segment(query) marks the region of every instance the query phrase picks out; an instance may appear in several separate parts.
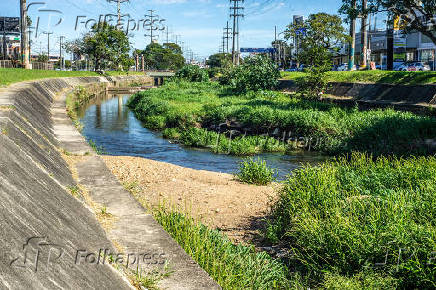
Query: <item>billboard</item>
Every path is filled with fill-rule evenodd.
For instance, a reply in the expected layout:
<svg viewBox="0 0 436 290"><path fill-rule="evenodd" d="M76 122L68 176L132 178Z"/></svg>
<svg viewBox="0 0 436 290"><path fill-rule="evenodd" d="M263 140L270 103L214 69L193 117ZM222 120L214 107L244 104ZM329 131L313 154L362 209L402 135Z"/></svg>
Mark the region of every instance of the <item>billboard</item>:
<svg viewBox="0 0 436 290"><path fill-rule="evenodd" d="M16 17L0 17L0 33L2 33L4 32L8 34L13 34L20 33L20 18Z"/></svg>
<svg viewBox="0 0 436 290"><path fill-rule="evenodd" d="M274 48L241 48L240 51L242 53L273 53L277 50Z"/></svg>
<svg viewBox="0 0 436 290"><path fill-rule="evenodd" d="M400 17L397 17L394 21L394 40L393 38L394 46L394 62L403 62L407 60L407 40L406 35L403 30L404 26L404 23Z"/></svg>

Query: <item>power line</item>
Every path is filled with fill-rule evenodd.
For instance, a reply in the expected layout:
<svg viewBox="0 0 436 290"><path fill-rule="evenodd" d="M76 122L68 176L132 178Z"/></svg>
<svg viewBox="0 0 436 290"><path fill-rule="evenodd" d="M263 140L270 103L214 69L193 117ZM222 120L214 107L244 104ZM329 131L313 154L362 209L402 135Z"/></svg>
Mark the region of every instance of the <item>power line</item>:
<svg viewBox="0 0 436 290"><path fill-rule="evenodd" d="M229 27L229 23L227 20L227 24L225 28L224 29L224 33L223 31L224 37L223 35L223 40L225 40L226 44L226 53L229 53L229 43L231 32L232 29ZM224 51L224 43L223 45L223 53Z"/></svg>
<svg viewBox="0 0 436 290"><path fill-rule="evenodd" d="M245 16L239 12L245 8L240 6L240 2L244 4L244 0L230 0L230 2L233 2L233 6L229 8L231 12L230 16L233 18L233 22L232 35L233 36L232 43L232 56L233 64L238 65L239 65L240 60L239 45L239 18Z"/></svg>
<svg viewBox="0 0 436 290"><path fill-rule="evenodd" d="M48 63L50 60L50 35L54 33L52 32L43 32L43 34L47 34L47 40L48 40L47 45L47 49Z"/></svg>
<svg viewBox="0 0 436 290"><path fill-rule="evenodd" d="M62 44L63 39L65 39L65 36L59 36L59 46L60 50L59 59L59 63L61 70L64 70L65 68L65 61L62 54L62 46L63 42Z"/></svg>

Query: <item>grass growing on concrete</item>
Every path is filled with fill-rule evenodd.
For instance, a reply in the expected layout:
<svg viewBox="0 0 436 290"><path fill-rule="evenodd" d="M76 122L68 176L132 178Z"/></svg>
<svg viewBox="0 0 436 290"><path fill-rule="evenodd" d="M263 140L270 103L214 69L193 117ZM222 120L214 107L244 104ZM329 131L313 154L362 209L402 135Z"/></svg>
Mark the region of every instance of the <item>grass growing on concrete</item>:
<svg viewBox="0 0 436 290"><path fill-rule="evenodd" d="M251 158L244 161L239 164L239 171L235 175L240 181L251 184L260 185L267 185L276 180L277 172L266 164L266 161L259 158L255 159Z"/></svg>
<svg viewBox="0 0 436 290"><path fill-rule="evenodd" d="M129 99L129 105L140 120L149 128L159 130L165 129L164 136L192 146L215 147L219 136L214 131L220 131L219 126L232 123L237 125L241 134L247 136L231 143L235 149L229 154L248 155L261 152L282 152L289 150L289 146L282 146L289 141L302 138L307 140L307 148L331 154L346 153L354 151L370 152L376 155L387 154L427 154L429 149L424 143L426 139L436 138L436 118L420 116L406 112L400 112L389 109L365 111L342 108L337 105L319 102L271 91L234 95L225 88L213 83L170 82L162 88L140 92ZM262 135L276 135L283 143L276 143L273 148L258 147L257 140L250 137ZM222 138L219 144L231 144Z"/></svg>
<svg viewBox="0 0 436 290"><path fill-rule="evenodd" d="M381 157L375 161L370 157L360 154L354 154L348 159L344 158L316 167L308 166L294 172L285 183L277 202L273 207L271 220L265 236L273 243L284 246L294 252L290 264L308 280L308 285L345 285L351 283L356 285L371 276L371 283L380 283L392 286L396 284L401 289L434 289L436 285L436 202L436 157L402 159ZM397 287L383 287L382 289L393 289Z"/></svg>
<svg viewBox="0 0 436 290"><path fill-rule="evenodd" d="M72 77L101 76L95 72L87 71L65 71L43 70L30 70L7 68L0 68L0 86L5 86L13 83L33 80L49 78ZM128 74L125 72L109 71L105 73L110 76L122 75L126 75ZM133 72L129 72L129 74L142 74L144 73Z"/></svg>
<svg viewBox="0 0 436 290"><path fill-rule="evenodd" d="M95 153L99 155L103 155L107 154L103 146L99 146L92 140L88 140L88 143Z"/></svg>
<svg viewBox="0 0 436 290"><path fill-rule="evenodd" d="M431 84L436 83L436 72L407 72L385 71L377 70L375 71L366 71L338 72L334 71L327 73L327 80L330 82L347 82L352 83L356 82L367 83L393 84L398 85L414 85ZM307 73L299 72L282 72L282 78L284 79L296 81L305 77Z"/></svg>
<svg viewBox="0 0 436 290"><path fill-rule="evenodd" d="M289 286L289 281L287 277L287 269L280 263L270 258L268 254L264 253L257 253L253 247L233 244L223 235L217 231L211 230L189 217L162 207L154 209L154 215L156 219L163 227L182 247L217 283L225 289L287 289Z"/></svg>

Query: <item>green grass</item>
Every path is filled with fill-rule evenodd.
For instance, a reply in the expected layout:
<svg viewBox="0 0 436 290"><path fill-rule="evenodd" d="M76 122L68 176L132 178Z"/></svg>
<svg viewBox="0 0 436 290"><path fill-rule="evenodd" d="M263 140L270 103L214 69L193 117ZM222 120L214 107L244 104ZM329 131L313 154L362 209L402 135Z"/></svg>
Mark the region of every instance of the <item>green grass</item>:
<svg viewBox="0 0 436 290"><path fill-rule="evenodd" d="M146 127L157 130L164 130L164 137L178 140L186 145L210 148L219 153L228 153L236 155L250 155L262 152L283 152L292 150L296 139L304 137L306 141L305 148L331 154L337 154L355 151L367 152L376 155L387 154L412 155L428 154L430 149L423 145L424 141L436 137L436 118L420 116L411 113L394 111L393 109L364 111L342 108L334 104L304 99L295 95L291 96L276 92L263 92L234 95L225 88L213 83L179 83L168 83L162 88L140 92L129 99L129 105L133 110L138 119L144 122ZM224 138L218 138L217 126L227 122L239 123L242 137L232 137L232 143L228 140L229 134ZM275 131L280 142L265 142L273 147L259 146L259 139L251 136L270 135ZM233 144L233 149L229 151L225 144ZM222 150L215 148L221 146Z"/></svg>
<svg viewBox="0 0 436 290"><path fill-rule="evenodd" d="M208 229L207 227L182 214L161 207L154 210L154 215L156 219L163 227L198 264L224 289L288 289L290 284L287 276L288 272L286 268L280 263L272 259L269 255L264 252L257 253L253 247L232 244L224 235L217 231Z"/></svg>
<svg viewBox="0 0 436 290"><path fill-rule="evenodd" d="M383 71L378 70L376 71L364 71L342 72L327 72L327 78L329 82L345 82L378 83L384 84L407 85L419 85L436 83L436 72L405 72ZM297 80L306 76L306 73L298 72L282 72L282 79Z"/></svg>
<svg viewBox="0 0 436 290"><path fill-rule="evenodd" d="M259 158L255 159L251 158L240 163L239 166L239 171L234 175L241 181L249 184L262 185L267 185L276 180L277 172L273 169L267 166L266 161Z"/></svg>
<svg viewBox="0 0 436 290"><path fill-rule="evenodd" d="M241 136L231 137L225 134L220 134L216 132L204 129L192 127L188 129L168 128L163 131L163 137L171 140L180 142L186 146L200 148L208 148L213 152L219 154L227 154L237 156L249 156L261 153L270 153L285 152L289 147L288 145L281 141L271 137L255 136Z"/></svg>
<svg viewBox="0 0 436 290"><path fill-rule="evenodd" d="M382 157L376 160L361 154L354 154L349 159L343 158L316 167L308 166L294 172L286 181L277 202L273 206L272 217L265 235L271 242L284 245L295 254L291 258L290 267L297 270L306 278L309 285L329 284L335 286L334 281L356 285L364 281L356 276L377 273L382 276L370 283L379 283L397 284L399 289L434 289L436 285L436 167L436 157L427 157L403 159ZM335 276L340 275L342 280L327 278L324 273Z"/></svg>
<svg viewBox="0 0 436 290"><path fill-rule="evenodd" d="M72 77L98 76L100 75L96 73L88 71L69 71L35 70L14 69L4 68L0 68L0 86L5 86L13 83L33 80L49 78ZM106 74L111 76L120 75L126 75L126 72L107 71ZM143 74L141 73L133 72L129 72L129 74Z"/></svg>

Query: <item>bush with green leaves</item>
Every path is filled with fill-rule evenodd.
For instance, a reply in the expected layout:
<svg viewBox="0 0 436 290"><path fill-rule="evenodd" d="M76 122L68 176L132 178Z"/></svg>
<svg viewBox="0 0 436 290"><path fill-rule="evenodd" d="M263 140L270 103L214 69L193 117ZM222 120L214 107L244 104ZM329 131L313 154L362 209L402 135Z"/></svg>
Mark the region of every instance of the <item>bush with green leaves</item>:
<svg viewBox="0 0 436 290"><path fill-rule="evenodd" d="M278 80L280 77L280 72L276 66L269 57L263 56L255 56L245 59L243 65L232 67L226 70L220 80L221 84L230 86L235 91L239 93L244 93L250 91L272 90L278 85Z"/></svg>
<svg viewBox="0 0 436 290"><path fill-rule="evenodd" d="M277 201L273 206L270 222L266 234L266 238L291 250L293 267L301 269L316 283L323 279L322 273L329 272L350 277L367 270L375 271L396 280L399 289L436 289L436 175L436 157L408 158L410 159L380 157L376 160L369 156L355 153L348 158L342 158L317 166L307 166L294 172L286 181Z"/></svg>
<svg viewBox="0 0 436 290"><path fill-rule="evenodd" d="M249 184L262 185L267 185L272 182L276 180L277 172L273 169L268 166L265 160L263 160L260 158L251 158L246 160L245 160L239 164L239 171L234 175L241 181Z"/></svg>
<svg viewBox="0 0 436 290"><path fill-rule="evenodd" d="M184 67L177 72L175 76L176 78L185 80L193 82L205 82L209 81L209 76L208 72L204 69L203 69L196 65L185 65Z"/></svg>

